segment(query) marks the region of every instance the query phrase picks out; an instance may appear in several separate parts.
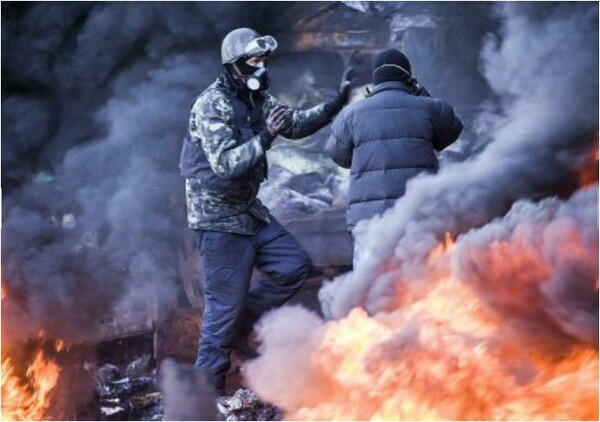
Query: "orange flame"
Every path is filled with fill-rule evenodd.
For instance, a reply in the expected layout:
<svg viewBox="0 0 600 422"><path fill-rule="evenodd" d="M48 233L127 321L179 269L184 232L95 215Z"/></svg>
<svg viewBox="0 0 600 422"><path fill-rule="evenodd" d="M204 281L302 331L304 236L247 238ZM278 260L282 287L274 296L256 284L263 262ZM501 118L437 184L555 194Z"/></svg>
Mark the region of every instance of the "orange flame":
<svg viewBox="0 0 600 422"><path fill-rule="evenodd" d="M594 145L589 153L582 158L577 169L577 175L580 187L587 187L596 184L599 179L599 150L598 133L596 133L596 137Z"/></svg>
<svg viewBox="0 0 600 422"><path fill-rule="evenodd" d="M46 359L42 351L38 351L33 361L27 369L26 374L27 381L23 383L17 375L14 368L10 357L2 358L2 374L1 379L2 385L1 389L2 393L2 420L43 420L48 418L47 411L50 405L50 395L57 383L60 371L57 364Z"/></svg>
<svg viewBox="0 0 600 422"><path fill-rule="evenodd" d="M469 289L453 279L444 279L431 290L428 295L412 305L389 314L379 314L371 318L361 309L355 309L344 319L328 325L313 363L331 382L331 392L316 406L291 409L286 418L299 420L598 420L598 351L582 346L565 357L550 358L524 343L521 353L501 348L492 340L501 335L502 325L498 318L488 313ZM407 327L399 335L393 327Z"/></svg>
<svg viewBox="0 0 600 422"><path fill-rule="evenodd" d="M449 233L428 256L424 283L401 283L406 287L395 311L371 316L358 307L344 319L326 324L316 353L312 354L311 369L323 376L325 386L318 403L292 405L287 407L286 419L303 420L598 420L599 372L597 347L567 341L563 338L515 328L516 324L483 302L478 292L454 277L451 264L456 248ZM488 245L484 261L479 261L493 283L499 274L523 274L523 278L506 287L495 282L494 295L512 297L516 291L523 293L530 283L547 280L552 271L547 262L527 240L528 234L543 232L537 225L521 224L509 240L492 242ZM580 236L566 225L559 237L555 227L554 235L567 250L570 259L583 262L589 253L581 242ZM511 318L519 318L518 314L512 311Z"/></svg>
<svg viewBox="0 0 600 422"><path fill-rule="evenodd" d="M437 259L450 254L455 246L455 242L450 233L446 232L442 241L434 248L430 254L430 259Z"/></svg>
<svg viewBox="0 0 600 422"><path fill-rule="evenodd" d="M20 376L19 372L15 367L10 356L2 356L1 369L1 391L2 395L1 408L1 420L49 420L48 410L51 404L51 394L57 384L60 373L60 367L53 361L48 359L41 347L25 371L24 376ZM60 352L68 349L69 344L62 340L57 340L54 344L55 351ZM41 329L38 335L39 341L44 342L45 333ZM6 290L2 287L2 301L4 302L7 296Z"/></svg>

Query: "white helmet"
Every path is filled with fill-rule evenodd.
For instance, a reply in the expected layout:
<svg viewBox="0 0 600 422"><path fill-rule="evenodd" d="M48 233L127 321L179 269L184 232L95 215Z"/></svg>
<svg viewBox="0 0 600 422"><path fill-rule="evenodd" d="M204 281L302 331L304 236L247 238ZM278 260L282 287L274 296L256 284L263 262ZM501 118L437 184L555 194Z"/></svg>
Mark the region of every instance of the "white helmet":
<svg viewBox="0 0 600 422"><path fill-rule="evenodd" d="M222 64L232 63L243 57L251 57L262 56L270 53L277 48L277 41L271 36L262 36L254 30L247 28L238 28L228 33L222 41L221 52Z"/></svg>

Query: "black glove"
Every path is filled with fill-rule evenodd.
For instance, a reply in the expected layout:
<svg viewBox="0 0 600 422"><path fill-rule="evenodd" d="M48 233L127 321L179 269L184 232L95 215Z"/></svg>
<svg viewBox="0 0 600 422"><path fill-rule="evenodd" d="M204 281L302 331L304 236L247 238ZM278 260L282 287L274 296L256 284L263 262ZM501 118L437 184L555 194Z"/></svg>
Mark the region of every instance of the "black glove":
<svg viewBox="0 0 600 422"><path fill-rule="evenodd" d="M290 109L280 106L271 110L266 120L264 129L259 134L261 143L264 149L267 150L271 147L272 142L277 135L291 124L291 114Z"/></svg>
<svg viewBox="0 0 600 422"><path fill-rule="evenodd" d="M339 94L344 100L344 105L349 100L350 94L354 83L358 75L356 69L353 67L349 67L344 73L341 80Z"/></svg>
<svg viewBox="0 0 600 422"><path fill-rule="evenodd" d="M408 81L408 85L414 95L418 96L422 96L429 97L431 96L429 92L422 86L421 86L416 78L411 77Z"/></svg>
<svg viewBox="0 0 600 422"><path fill-rule="evenodd" d="M356 79L357 73L355 68L351 67L346 70L343 75L341 81L339 90L337 96L333 99L329 101L325 104L325 112L332 118L342 109L344 105L348 102L352 88L353 83Z"/></svg>

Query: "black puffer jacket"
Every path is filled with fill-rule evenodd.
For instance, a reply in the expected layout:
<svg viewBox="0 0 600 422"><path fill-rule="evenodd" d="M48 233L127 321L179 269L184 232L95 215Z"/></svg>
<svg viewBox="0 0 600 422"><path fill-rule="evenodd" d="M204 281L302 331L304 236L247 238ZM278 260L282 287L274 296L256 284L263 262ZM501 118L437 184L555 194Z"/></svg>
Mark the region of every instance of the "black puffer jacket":
<svg viewBox="0 0 600 422"><path fill-rule="evenodd" d="M368 97L345 108L334 121L331 136L326 147L327 152L338 165L351 169L347 216L348 227L352 228L360 221L381 213L394 204L405 192L407 180L424 171L435 172L439 165L433 149L440 151L452 143L458 138L463 126L450 105L438 99L414 95L404 82L388 81L377 85L375 89Z"/></svg>

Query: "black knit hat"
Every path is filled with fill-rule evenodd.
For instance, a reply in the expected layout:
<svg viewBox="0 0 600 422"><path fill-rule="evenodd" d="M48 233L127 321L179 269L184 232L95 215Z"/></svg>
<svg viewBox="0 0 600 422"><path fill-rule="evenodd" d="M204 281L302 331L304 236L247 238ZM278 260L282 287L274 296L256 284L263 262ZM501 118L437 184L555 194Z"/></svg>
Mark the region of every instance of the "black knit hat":
<svg viewBox="0 0 600 422"><path fill-rule="evenodd" d="M409 60L403 53L396 49L389 49L380 53L375 59L373 65L373 82L376 84L387 81L408 81L411 77L411 66Z"/></svg>

